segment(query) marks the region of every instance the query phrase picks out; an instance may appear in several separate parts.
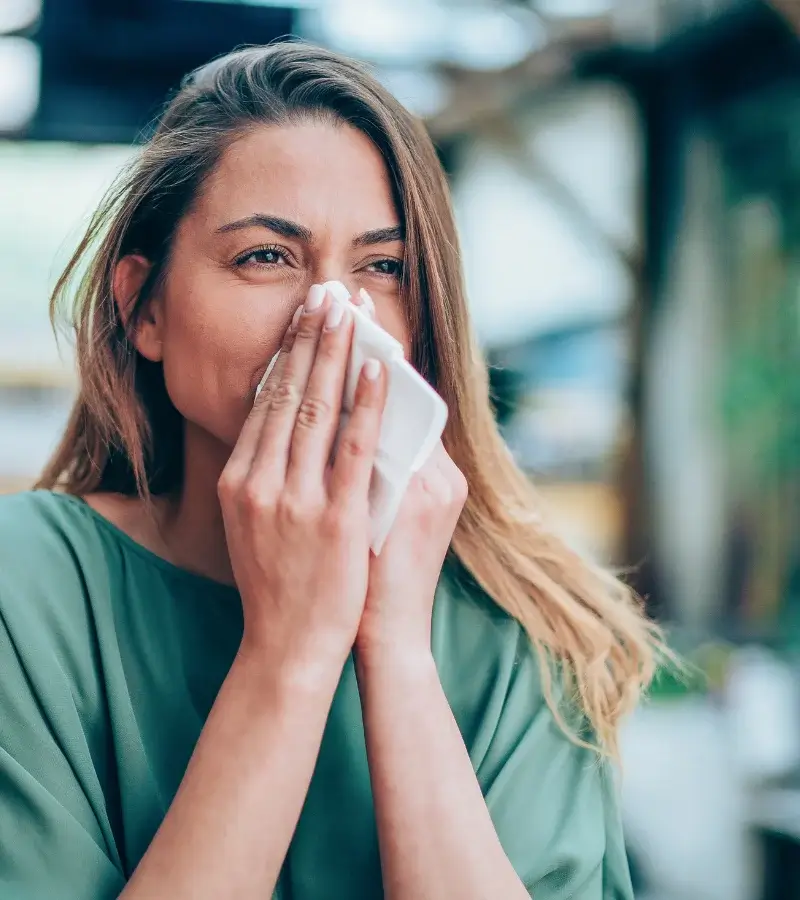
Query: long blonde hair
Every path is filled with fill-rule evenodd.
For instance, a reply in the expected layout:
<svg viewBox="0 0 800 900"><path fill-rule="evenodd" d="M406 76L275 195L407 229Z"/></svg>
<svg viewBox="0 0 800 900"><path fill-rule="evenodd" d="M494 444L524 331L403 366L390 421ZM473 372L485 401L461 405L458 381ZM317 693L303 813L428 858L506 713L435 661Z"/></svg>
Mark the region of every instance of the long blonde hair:
<svg viewBox="0 0 800 900"><path fill-rule="evenodd" d="M251 128L312 117L348 123L370 137L386 161L406 230L406 264L402 290L416 367L442 394L451 410L444 443L469 482L470 494L452 543L459 565L487 595L522 624L539 653L547 700L564 730L576 741L588 740L602 752L616 755L618 724L651 679L661 645L657 630L644 616L638 602L621 582L573 552L542 523L533 487L515 465L498 432L490 403L487 369L469 326L456 230L445 176L426 130L358 63L305 43L284 43L233 52L190 75L167 105L150 138L107 195L55 289L50 309L55 320L65 306L74 330L81 386L65 433L38 485L82 495L104 490L148 497L176 489L182 478L182 423L167 394L160 368L138 356L129 337L139 311L166 270L173 230L231 142ZM126 328L120 318L112 290L114 267L123 254L142 253L154 264ZM570 726L551 688L555 671L587 725L585 729Z"/></svg>

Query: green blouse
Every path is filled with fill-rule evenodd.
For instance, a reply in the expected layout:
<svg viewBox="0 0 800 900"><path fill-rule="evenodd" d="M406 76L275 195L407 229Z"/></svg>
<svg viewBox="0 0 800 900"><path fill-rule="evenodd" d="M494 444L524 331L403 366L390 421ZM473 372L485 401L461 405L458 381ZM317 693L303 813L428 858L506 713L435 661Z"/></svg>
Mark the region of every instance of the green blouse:
<svg viewBox="0 0 800 900"><path fill-rule="evenodd" d="M152 839L171 802L242 635L242 614L236 591L173 566L143 548L78 499L45 491L0 497L0 896L9 900L104 900L118 896ZM518 624L482 597L460 589L447 574L441 580L434 611L433 647L441 680L462 733L493 820L508 857L536 900L631 900L632 893L611 770L563 737L543 699L535 658ZM280 900L370 900L382 897L379 856L358 691L352 661L345 666L329 717L312 783L277 887Z"/></svg>

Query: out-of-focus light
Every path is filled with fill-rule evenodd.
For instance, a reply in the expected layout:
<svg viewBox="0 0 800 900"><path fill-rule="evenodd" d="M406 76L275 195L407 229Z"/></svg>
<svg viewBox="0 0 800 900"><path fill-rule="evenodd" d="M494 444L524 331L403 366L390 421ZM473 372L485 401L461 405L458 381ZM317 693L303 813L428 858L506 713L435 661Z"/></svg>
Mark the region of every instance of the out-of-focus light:
<svg viewBox="0 0 800 900"><path fill-rule="evenodd" d="M443 48L443 37L447 23L444 11L435 0L407 0L402 5L391 0L328 0L319 6L315 31L319 31L319 39L343 52L391 65L402 65L417 62L429 62L439 57Z"/></svg>
<svg viewBox="0 0 800 900"><path fill-rule="evenodd" d="M448 31L448 59L467 68L489 70L504 68L518 63L534 50L544 45L547 39L547 33L541 20L533 14L523 15L524 11L520 9L517 14L498 8L475 8L465 7L452 15Z"/></svg>
<svg viewBox="0 0 800 900"><path fill-rule="evenodd" d="M233 4L245 4L253 6L275 7L295 9L306 8L312 8L319 5L320 0L221 0L221 2L227 2ZM220 0L190 0L190 2L220 2Z"/></svg>
<svg viewBox="0 0 800 900"><path fill-rule="evenodd" d="M40 64L39 49L32 41L17 37L0 38L0 133L12 133L20 131L29 123L36 111L39 102L40 86Z"/></svg>
<svg viewBox="0 0 800 900"><path fill-rule="evenodd" d="M0 4L0 34L7 34L24 29L33 24L41 13L42 0L3 0Z"/></svg>
<svg viewBox="0 0 800 900"><path fill-rule="evenodd" d="M376 73L381 82L409 111L422 118L432 116L444 109L450 98L449 88L443 78L430 70L418 69L384 69Z"/></svg>
<svg viewBox="0 0 800 900"><path fill-rule="evenodd" d="M402 4L392 0L326 0L308 20L310 37L344 52L390 67L401 67L448 62L476 69L496 69L515 64L545 39L543 26L535 14L521 10L514 13L500 8L482 8L471 5L448 6L439 0L406 0Z"/></svg>
<svg viewBox="0 0 800 900"><path fill-rule="evenodd" d="M538 12L545 16L555 18L592 18L609 14L615 11L618 0L536 0L535 7Z"/></svg>

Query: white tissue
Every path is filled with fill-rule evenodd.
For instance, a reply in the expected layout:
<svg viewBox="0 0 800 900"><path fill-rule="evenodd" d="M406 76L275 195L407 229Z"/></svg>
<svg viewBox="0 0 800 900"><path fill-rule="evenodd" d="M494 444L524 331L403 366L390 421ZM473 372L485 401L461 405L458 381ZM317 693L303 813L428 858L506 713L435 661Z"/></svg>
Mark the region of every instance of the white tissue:
<svg viewBox="0 0 800 900"><path fill-rule="evenodd" d="M370 529L370 545L374 554L379 554L393 523L411 478L427 460L440 438L447 420L448 411L445 402L404 358L402 345L372 320L362 308L351 303L350 308L354 321L354 331L343 399L339 435L352 409L357 383L364 361L369 358L378 359L384 364L388 379L387 398L381 425L379 445L369 491ZM328 281L323 286L338 300L344 303L350 301L350 294L340 281ZM257 390L261 389L274 363L274 357Z"/></svg>
<svg viewBox="0 0 800 900"><path fill-rule="evenodd" d="M360 371L366 359L375 357L385 365L388 379L388 391L370 489L371 547L375 555L379 554L393 523L411 478L427 460L440 438L447 420L448 410L443 400L404 358L402 345L372 320L362 307L351 305L354 322L354 330L343 402L342 429L352 408ZM342 282L332 281L323 284L339 302L347 302L351 296Z"/></svg>

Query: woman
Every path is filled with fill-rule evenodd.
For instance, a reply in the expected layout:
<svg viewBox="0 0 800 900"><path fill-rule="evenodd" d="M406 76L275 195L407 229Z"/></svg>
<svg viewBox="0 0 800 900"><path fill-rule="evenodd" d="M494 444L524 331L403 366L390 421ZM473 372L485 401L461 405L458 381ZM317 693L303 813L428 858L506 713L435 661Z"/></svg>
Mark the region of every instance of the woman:
<svg viewBox="0 0 800 900"><path fill-rule="evenodd" d="M0 894L16 898L280 898L286 900L376 898L620 900L632 896L608 758L615 755L618 723L651 675L657 638L624 588L568 551L540 523L529 487L510 459L493 424L485 372L468 328L454 224L442 170L423 128L355 62L303 44L241 50L201 69L183 84L130 169L110 192L55 292L56 304L80 275L73 309L82 386L65 435L36 491L0 503L0 778ZM374 359L363 366L355 410L332 455L352 320L319 285L341 279L406 348L411 360L447 401L451 414L443 443L411 485L381 556L368 551L368 489L387 377ZM277 349L281 352L255 405L255 390Z"/></svg>

